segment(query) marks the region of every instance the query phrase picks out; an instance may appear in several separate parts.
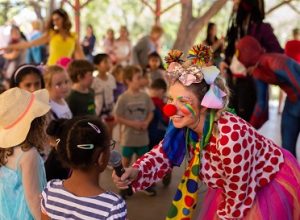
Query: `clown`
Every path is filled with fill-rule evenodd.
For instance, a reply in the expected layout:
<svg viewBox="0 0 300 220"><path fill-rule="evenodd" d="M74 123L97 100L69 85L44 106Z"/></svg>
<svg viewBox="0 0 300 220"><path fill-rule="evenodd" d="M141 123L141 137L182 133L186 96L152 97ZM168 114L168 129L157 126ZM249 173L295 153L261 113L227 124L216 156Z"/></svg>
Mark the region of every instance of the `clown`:
<svg viewBox="0 0 300 220"><path fill-rule="evenodd" d="M300 181L300 167L294 157L288 152L278 147L271 141L261 135L244 120L230 113L225 111L230 96L225 82L219 75L219 70L214 66L206 66L211 57L210 49L200 44L192 48L186 62L181 61L181 51L171 51L166 60L169 65L166 78L169 80L168 101L165 111L170 117L171 121L164 139L148 153L141 158L119 178L113 172L113 179L116 185L122 189L127 188L130 183L134 191L143 189L158 181L175 166L180 166L185 158L189 161L166 218L166 219L187 220L192 218L193 211L196 205L199 185L200 180L208 186L208 191L198 219L254 219L258 220L271 219L300 219L300 193L299 187Z"/></svg>

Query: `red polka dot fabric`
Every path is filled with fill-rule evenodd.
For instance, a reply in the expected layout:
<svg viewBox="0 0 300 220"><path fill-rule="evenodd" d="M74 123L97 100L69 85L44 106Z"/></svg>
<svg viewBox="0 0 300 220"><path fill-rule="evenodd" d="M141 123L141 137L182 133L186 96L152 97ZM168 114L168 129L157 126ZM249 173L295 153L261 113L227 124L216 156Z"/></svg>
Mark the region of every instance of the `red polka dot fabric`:
<svg viewBox="0 0 300 220"><path fill-rule="evenodd" d="M252 206L255 199L256 193L259 189L269 183L280 169L284 161L282 152L279 147L269 140L262 136L252 127L242 119L226 111L218 121L218 128L219 132L218 136L211 138L210 142L203 152L203 156L201 160L201 168L200 177L209 187L222 189L223 193L223 199L218 208L217 214L222 219L242 218ZM133 188L136 190L144 189L160 179L171 169L170 163L163 150L161 145L158 145L150 152L146 154L136 162L133 166L141 171L140 176L133 184Z"/></svg>

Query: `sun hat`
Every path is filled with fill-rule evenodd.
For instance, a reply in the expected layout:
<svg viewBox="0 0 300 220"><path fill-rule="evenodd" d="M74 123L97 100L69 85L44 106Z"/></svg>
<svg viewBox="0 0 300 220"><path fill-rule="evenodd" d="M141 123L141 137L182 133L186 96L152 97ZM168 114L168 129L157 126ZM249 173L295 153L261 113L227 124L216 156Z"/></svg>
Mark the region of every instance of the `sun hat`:
<svg viewBox="0 0 300 220"><path fill-rule="evenodd" d="M25 141L29 131L32 121L36 118L44 115L50 110L49 99L49 95L46 89L39 90L32 93L22 89L16 87L6 91L0 95L0 148L7 148L15 146L20 144Z"/></svg>

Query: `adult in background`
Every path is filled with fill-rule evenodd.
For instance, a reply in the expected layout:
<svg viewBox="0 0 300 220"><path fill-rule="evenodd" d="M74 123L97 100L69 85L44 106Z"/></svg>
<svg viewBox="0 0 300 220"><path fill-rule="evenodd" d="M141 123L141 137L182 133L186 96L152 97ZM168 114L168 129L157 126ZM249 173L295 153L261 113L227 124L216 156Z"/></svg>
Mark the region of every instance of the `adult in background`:
<svg viewBox="0 0 300 220"><path fill-rule="evenodd" d="M110 28L108 29L107 30L106 35L103 41L103 48L105 53L108 54L111 60L112 64L115 64L117 61L115 50L115 39L114 30Z"/></svg>
<svg viewBox="0 0 300 220"><path fill-rule="evenodd" d="M300 29L296 28L292 30L293 34L293 39L288 41L287 42L285 46L285 54L293 59L300 64ZM279 98L278 113L279 115L282 111L282 105L284 98L285 100L285 95L283 91L281 90L280 89Z"/></svg>
<svg viewBox="0 0 300 220"><path fill-rule="evenodd" d="M47 61L47 65L54 65L60 58L65 57L79 59L85 58L77 37L75 33L71 31L72 24L71 23L68 15L66 11L62 9L56 9L51 13L51 17L49 21L47 26L46 31L41 37L35 40L26 42L22 42L17 44L9 45L6 49L23 49L41 45L49 43L49 56Z"/></svg>
<svg viewBox="0 0 300 220"><path fill-rule="evenodd" d="M26 63L39 64L40 64L45 61L46 55L46 49L44 45L39 45L41 46L32 47L27 50L26 59ZM32 29L33 29L29 37L29 41L31 41L40 38L42 35L41 29L42 27L42 22L39 20L34 20L36 21L32 21L31 26L32 24Z"/></svg>
<svg viewBox="0 0 300 220"><path fill-rule="evenodd" d="M125 66L129 64L131 53L132 48L130 39L129 38L129 33L126 26L121 26L120 29L120 34L119 38L115 41L115 47L116 63L118 64L122 64L120 65Z"/></svg>
<svg viewBox="0 0 300 220"><path fill-rule="evenodd" d="M148 55L153 52L158 50L158 43L163 33L163 31L162 27L156 25L154 26L153 26L151 30L150 35L147 35L141 38L133 48L132 53L132 64L135 65L140 65L145 70L148 64Z"/></svg>
<svg viewBox="0 0 300 220"><path fill-rule="evenodd" d="M287 42L285 46L285 54L290 57L297 61L299 64L300 62L300 29L298 28L294 28L292 32L293 35L293 39L288 41Z"/></svg>
<svg viewBox="0 0 300 220"><path fill-rule="evenodd" d="M252 77L248 74L246 70L240 72L236 67L240 65L235 56L235 45L237 41L245 35L249 35L257 39L261 44L264 49L268 52L273 52L282 53L283 51L276 37L270 24L262 22L265 18L264 5L264 0L239 0L241 1L234 0L234 11L230 19L230 24L227 33L226 39L227 43L227 47L225 50L225 62L221 62L220 65L221 72L224 73L226 69L228 69L228 73L227 77L229 85L232 91L232 97L230 101L230 107L234 107L238 115L247 121L251 121L251 124L258 128L268 119L268 105L265 106L264 109L254 109L256 102L256 87ZM266 96L266 104L268 104L268 94ZM267 90L266 85L263 89Z"/></svg>
<svg viewBox="0 0 300 220"><path fill-rule="evenodd" d="M86 36L84 38L82 42L82 45L83 51L87 59L91 62L93 62L93 56L92 54L95 46L96 38L94 34L93 27L90 23L87 27L86 32Z"/></svg>
<svg viewBox="0 0 300 220"><path fill-rule="evenodd" d="M210 22L207 27L207 33L206 38L203 43L211 47L213 51L213 62L217 67L222 60L221 53L223 52L224 46L224 37L221 37L220 40L217 36L217 27L215 23Z"/></svg>
<svg viewBox="0 0 300 220"><path fill-rule="evenodd" d="M5 51L4 55L2 56L6 59L4 69L5 69L4 78L8 80L9 80L14 72L17 68L20 65L25 63L26 55L26 51L25 49L21 49L13 48L15 44L22 43L26 43L26 38L18 26L13 25L11 28L9 45L9 49Z"/></svg>
<svg viewBox="0 0 300 220"><path fill-rule="evenodd" d="M300 80L300 65L294 60L283 54L275 53L266 53L256 39L250 36L246 36L239 40L236 46L239 52L238 59L249 71L255 80L259 83L274 84L279 86L287 94L287 98L285 102L281 122L281 133L282 147L288 150L296 157L296 149L297 141L300 131L300 88L299 84ZM263 103L260 99L264 99L265 94L261 90L257 90L257 95L258 103Z"/></svg>

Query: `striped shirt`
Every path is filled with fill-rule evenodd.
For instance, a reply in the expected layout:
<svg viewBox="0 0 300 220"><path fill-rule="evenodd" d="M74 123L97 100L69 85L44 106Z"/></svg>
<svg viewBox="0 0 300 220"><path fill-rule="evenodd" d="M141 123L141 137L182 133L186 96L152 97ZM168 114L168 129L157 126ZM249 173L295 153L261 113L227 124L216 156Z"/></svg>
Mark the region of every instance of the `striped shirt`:
<svg viewBox="0 0 300 220"><path fill-rule="evenodd" d="M42 212L47 215L50 219L59 220L103 220L101 219L110 220L123 220L127 219L127 209L125 201L121 197L116 194L112 192L106 192L96 196L86 197L79 197L72 194L65 190L63 186L63 182L60 180L53 180L48 182L47 186L42 193L42 197L41 204Z"/></svg>

